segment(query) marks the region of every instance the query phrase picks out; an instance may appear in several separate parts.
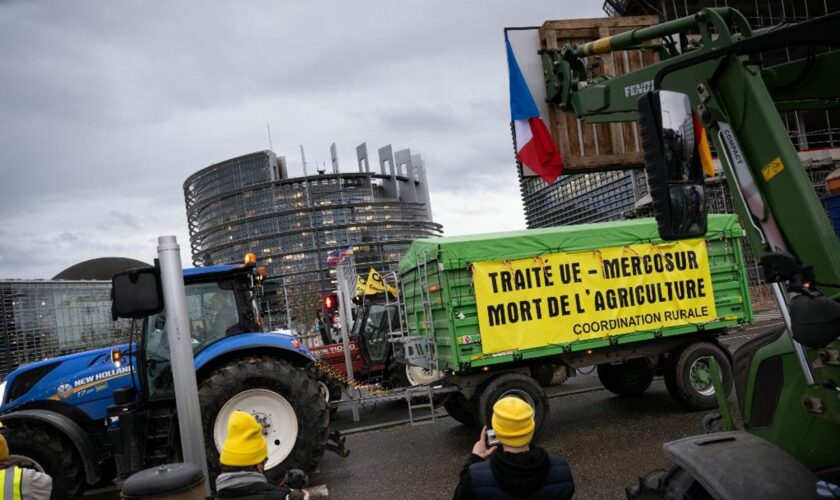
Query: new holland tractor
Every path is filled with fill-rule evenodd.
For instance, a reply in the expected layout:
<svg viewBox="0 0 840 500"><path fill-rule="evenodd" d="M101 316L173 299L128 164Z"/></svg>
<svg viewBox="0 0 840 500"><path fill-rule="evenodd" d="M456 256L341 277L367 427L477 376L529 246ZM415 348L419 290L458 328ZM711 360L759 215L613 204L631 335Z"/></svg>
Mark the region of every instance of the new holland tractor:
<svg viewBox="0 0 840 500"><path fill-rule="evenodd" d="M181 460L174 388L166 326L166 310L136 321L130 343L50 359L18 367L0 385L0 430L8 441L12 462L42 470L53 476L53 498L77 498L88 486L105 484L151 466ZM277 479L290 465L310 471L316 467L326 447L329 419L327 406L316 382L308 374L315 359L293 334L282 332L262 332L257 296L261 278L251 253L244 264L221 265L183 270L206 452L211 479L219 473L218 451L225 433L228 416L237 408L251 412L263 426L269 447L266 469L270 479Z"/></svg>

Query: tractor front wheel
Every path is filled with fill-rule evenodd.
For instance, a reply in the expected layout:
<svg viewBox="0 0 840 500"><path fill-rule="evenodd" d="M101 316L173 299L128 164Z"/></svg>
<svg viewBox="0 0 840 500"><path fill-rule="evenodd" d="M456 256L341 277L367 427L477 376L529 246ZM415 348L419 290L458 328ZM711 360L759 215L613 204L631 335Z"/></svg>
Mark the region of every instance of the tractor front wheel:
<svg viewBox="0 0 840 500"><path fill-rule="evenodd" d="M326 402L316 381L307 376L304 370L295 367L283 360L267 356L253 356L230 362L216 369L200 384L199 395L211 484L220 471L219 453L227 432L227 422L234 410L239 410L252 414L263 427L263 433L268 443L268 457L265 465L266 475L270 480L280 480L287 468L299 468L309 472L314 470L324 452L328 436L329 413Z"/></svg>
<svg viewBox="0 0 840 500"><path fill-rule="evenodd" d="M41 425L32 425L16 422L11 426L3 427L2 433L6 440L10 451L8 463L23 468L30 468L50 475L52 479L52 492L51 499L73 499L81 496L84 479L80 459L70 444L56 431L48 429Z"/></svg>

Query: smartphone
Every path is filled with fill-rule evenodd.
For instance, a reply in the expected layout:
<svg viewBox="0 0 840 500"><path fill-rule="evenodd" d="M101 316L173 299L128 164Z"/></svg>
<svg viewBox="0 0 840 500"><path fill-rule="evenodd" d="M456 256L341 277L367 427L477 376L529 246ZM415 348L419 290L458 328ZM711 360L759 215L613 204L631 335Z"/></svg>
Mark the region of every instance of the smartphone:
<svg viewBox="0 0 840 500"><path fill-rule="evenodd" d="M486 433L486 443L488 447L497 446L499 443L499 441L494 430L492 429L488 429Z"/></svg>

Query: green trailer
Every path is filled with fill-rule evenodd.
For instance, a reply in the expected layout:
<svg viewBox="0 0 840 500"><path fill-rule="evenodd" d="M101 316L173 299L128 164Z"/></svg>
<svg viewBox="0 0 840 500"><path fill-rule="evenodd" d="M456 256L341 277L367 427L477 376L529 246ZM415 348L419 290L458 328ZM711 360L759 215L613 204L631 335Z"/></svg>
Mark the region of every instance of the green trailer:
<svg viewBox="0 0 840 500"><path fill-rule="evenodd" d="M654 219L641 219L490 234L415 240L399 265L403 327L395 342L402 344L405 363L444 373L444 384L459 388L445 403L447 411L462 424L488 423L493 403L503 395L515 394L527 400L537 411L538 429L546 420L548 406L543 387L580 367L597 365L599 379L608 390L623 396L639 395L648 388L655 374L662 374L672 397L687 408L699 409L717 406L709 374L709 358L715 357L727 388L733 384L730 354L717 341L729 328L752 322L753 315L749 298L741 239L743 232L734 215L710 215L705 239L666 242L660 239Z"/></svg>

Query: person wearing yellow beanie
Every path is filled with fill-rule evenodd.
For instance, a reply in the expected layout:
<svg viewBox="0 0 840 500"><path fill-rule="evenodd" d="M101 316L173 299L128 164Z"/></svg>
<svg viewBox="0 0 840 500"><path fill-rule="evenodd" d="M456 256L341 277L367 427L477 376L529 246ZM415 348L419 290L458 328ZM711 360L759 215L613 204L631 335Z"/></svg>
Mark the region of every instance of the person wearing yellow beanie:
<svg viewBox="0 0 840 500"><path fill-rule="evenodd" d="M226 438L222 445L220 459L221 465L232 466L262 466L267 457L267 443L263 433L263 428L252 415L241 411L234 411L228 421Z"/></svg>
<svg viewBox="0 0 840 500"><path fill-rule="evenodd" d="M30 500L49 500L52 492L52 478L48 474L29 468L21 468L14 465L8 465L10 454L9 446L4 435L0 433L0 493L0 497L4 500L13 500L5 496L4 492L13 492L12 497Z"/></svg>
<svg viewBox="0 0 840 500"><path fill-rule="evenodd" d="M494 404L491 425L500 446L490 446L487 441L487 427L483 427L479 440L475 443L467 463L463 468L453 500L525 498L530 499L571 499L576 489L568 463L559 455L550 455L543 449L532 444L536 424L533 409L529 403L517 397L509 396L500 399Z"/></svg>
<svg viewBox="0 0 840 500"><path fill-rule="evenodd" d="M263 473L268 453L267 442L263 434L263 429L259 422L249 413L237 410L232 413L228 420L226 436L221 446L220 459L222 473L216 479L216 499L248 498L260 498L264 500L285 500L290 491L288 488L278 486L269 483ZM304 498L308 498L308 493L304 493Z"/></svg>

